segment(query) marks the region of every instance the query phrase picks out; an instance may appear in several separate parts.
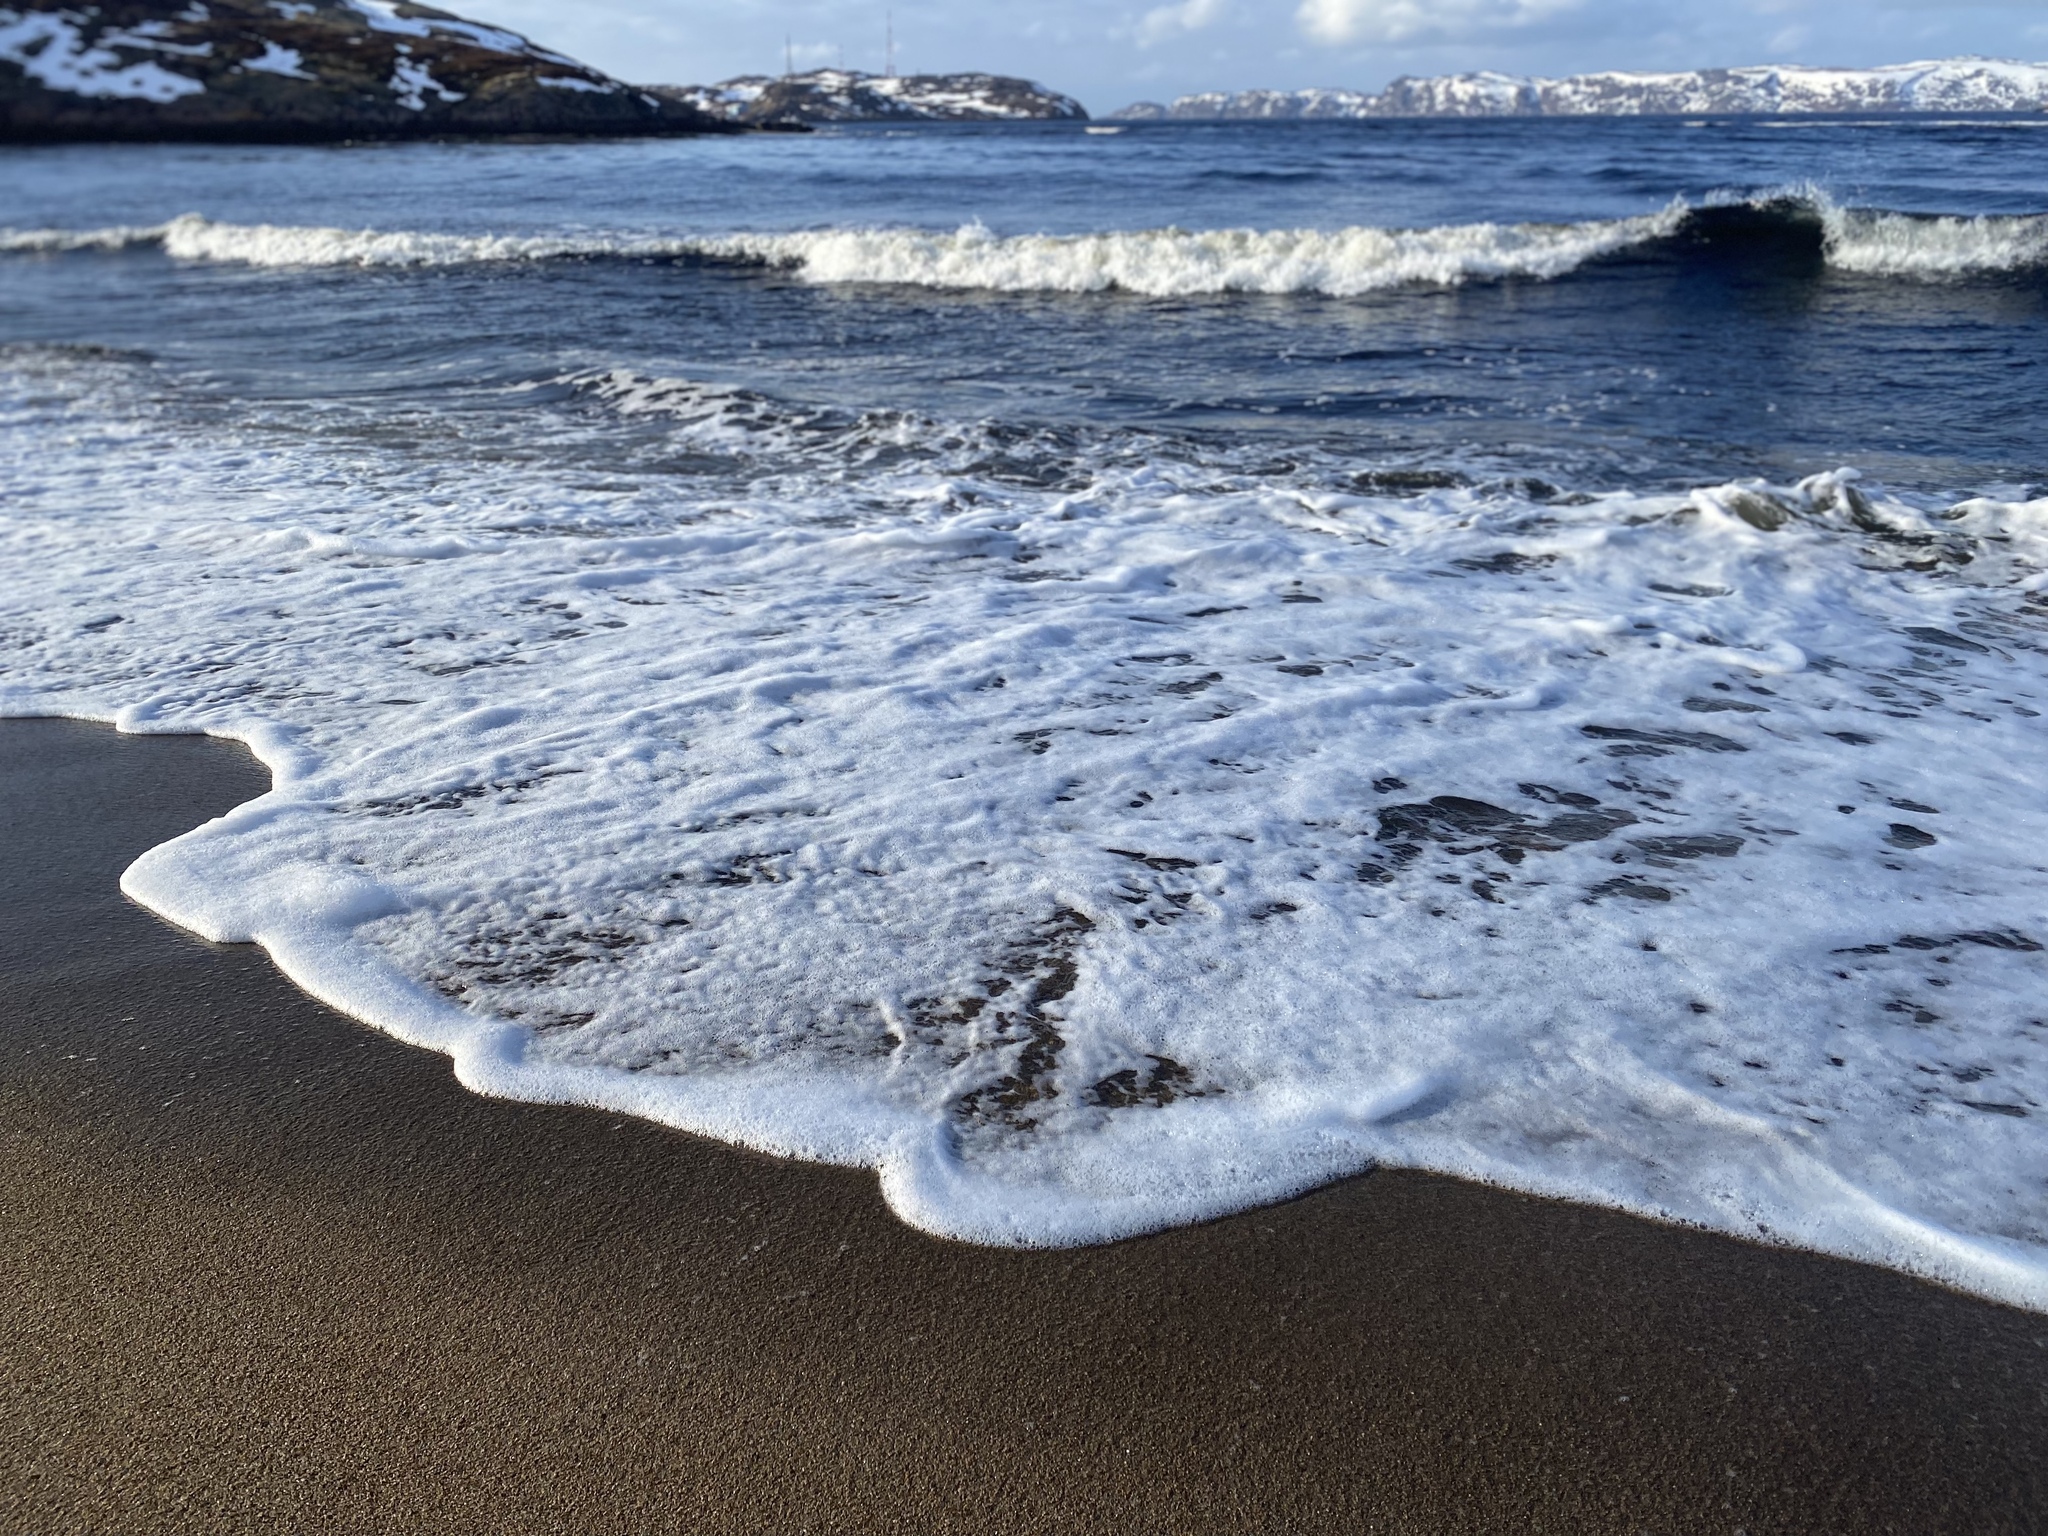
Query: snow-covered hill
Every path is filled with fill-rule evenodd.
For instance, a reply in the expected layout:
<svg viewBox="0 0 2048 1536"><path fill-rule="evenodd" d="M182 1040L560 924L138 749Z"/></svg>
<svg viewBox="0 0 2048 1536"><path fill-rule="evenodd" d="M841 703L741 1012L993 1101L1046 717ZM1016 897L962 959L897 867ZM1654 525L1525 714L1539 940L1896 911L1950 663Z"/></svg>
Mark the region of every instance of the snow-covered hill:
<svg viewBox="0 0 2048 1536"><path fill-rule="evenodd" d="M1859 70L1775 65L1669 73L1599 73L1552 79L1483 72L1431 78L1403 77L1378 94L1342 90L1256 91L1185 96L1168 105L1140 102L1115 115L1127 119L1347 118L1413 116L1784 114L1895 112L2048 112L2048 65L1974 57Z"/></svg>
<svg viewBox="0 0 2048 1536"><path fill-rule="evenodd" d="M746 76L712 86L648 87L658 95L740 123L918 120L939 121L1064 120L1085 119L1088 114L1078 101L1025 79L979 73L909 76L876 76L853 71L827 69L783 77Z"/></svg>
<svg viewBox="0 0 2048 1536"><path fill-rule="evenodd" d="M454 134L651 134L726 129L725 123L644 93L508 31L405 0L12 0L0 5L0 139L173 139L302 141Z"/></svg>

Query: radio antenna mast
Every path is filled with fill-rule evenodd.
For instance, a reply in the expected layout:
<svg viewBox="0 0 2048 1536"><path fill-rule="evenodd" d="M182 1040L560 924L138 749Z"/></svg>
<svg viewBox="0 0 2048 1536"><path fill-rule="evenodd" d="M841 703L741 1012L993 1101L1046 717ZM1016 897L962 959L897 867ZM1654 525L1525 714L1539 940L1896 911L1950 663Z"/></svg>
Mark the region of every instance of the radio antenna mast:
<svg viewBox="0 0 2048 1536"><path fill-rule="evenodd" d="M894 78L896 74L895 59L895 49L893 33L893 8L886 13L886 34L885 71L887 77Z"/></svg>
<svg viewBox="0 0 2048 1536"><path fill-rule="evenodd" d="M792 35L786 33L785 42L785 79L793 77L793 40Z"/></svg>

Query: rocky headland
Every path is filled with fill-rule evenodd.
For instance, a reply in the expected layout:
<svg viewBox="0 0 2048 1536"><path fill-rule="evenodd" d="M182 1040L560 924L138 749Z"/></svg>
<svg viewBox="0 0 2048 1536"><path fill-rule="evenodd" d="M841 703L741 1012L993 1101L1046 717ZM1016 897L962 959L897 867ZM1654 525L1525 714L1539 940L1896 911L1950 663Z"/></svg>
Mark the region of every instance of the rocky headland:
<svg viewBox="0 0 2048 1536"><path fill-rule="evenodd" d="M1608 72L1552 79L1484 72L1429 78L1402 77L1378 93L1338 90L1216 92L1184 96L1169 104L1139 102L1113 115L1125 120L1312 119L1427 117L1848 114L1853 113L2027 113L2048 111L2048 65L1972 57L1862 70L1767 66L1665 73Z"/></svg>
<svg viewBox="0 0 2048 1536"><path fill-rule="evenodd" d="M657 135L733 129L726 117L618 81L517 35L402 0L11 0L0 6L0 140L179 140L299 142L479 135Z"/></svg>
<svg viewBox="0 0 2048 1536"><path fill-rule="evenodd" d="M743 126L874 121L986 121L1085 120L1089 115L1079 102L1026 79L981 73L894 76L830 69L780 77L744 76L709 86L656 86L647 88L665 99Z"/></svg>

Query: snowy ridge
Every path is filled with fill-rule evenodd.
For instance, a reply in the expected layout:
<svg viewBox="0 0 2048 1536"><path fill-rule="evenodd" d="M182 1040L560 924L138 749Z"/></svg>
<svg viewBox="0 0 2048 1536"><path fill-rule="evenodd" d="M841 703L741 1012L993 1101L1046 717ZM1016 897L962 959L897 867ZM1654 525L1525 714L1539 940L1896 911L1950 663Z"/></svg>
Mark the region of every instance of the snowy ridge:
<svg viewBox="0 0 2048 1536"><path fill-rule="evenodd" d="M0 8L0 60L17 65L27 77L48 88L84 96L166 102L207 90L205 80L177 67L178 62L212 58L213 44L179 41L182 32L207 20L204 14L180 14L184 29L160 19L125 28L93 28L87 6L79 11ZM584 71L573 59L537 46L519 34L442 15L402 16L394 0L328 0L328 9L345 9L373 31L413 38L459 42L480 49ZM310 81L301 53L275 40L260 40L261 52L235 65L238 69ZM412 64L415 78L392 87L400 95L435 88L420 65ZM165 62L133 62L128 56L139 52L158 54ZM281 21L292 22L291 7L283 7Z"/></svg>
<svg viewBox="0 0 2048 1536"><path fill-rule="evenodd" d="M892 1206L925 1229L983 1242L1059 1245L1228 1212L1378 1162L1431 1168L1870 1260L2048 1311L2048 1079L2041 1064L2048 819L2032 786L2048 737L2048 501L1903 502L1849 474L1543 501L1482 487L1404 498L1346 488L1364 467L1337 457L1278 481L1257 449L1004 432L1004 452L1061 455L1058 491L985 475L983 430L898 416L819 421L738 392L602 369L549 385L554 430L670 418L678 443L756 444L751 484L695 502L668 477L596 488L487 451L427 488L415 445L191 423L120 359L15 348L0 365L0 471L16 486L0 554L40 579L0 590L0 709L242 738L274 769L273 793L138 860L124 888L202 935L261 942L301 985L382 1029L449 1053L472 1088L521 1098L600 1105L782 1153L877 1168Z"/></svg>
<svg viewBox="0 0 2048 1536"><path fill-rule="evenodd" d="M567 56L538 46L523 35L501 28L478 24L442 13L428 14L402 14L396 0L341 0L346 7L361 16L373 30L422 39L441 38L461 41L489 51L524 56L580 71L585 67Z"/></svg>
<svg viewBox="0 0 2048 1536"><path fill-rule="evenodd" d="M1079 102L1030 80L982 73L907 76L873 75L858 71L824 69L795 75L738 77L713 86L656 86L649 89L730 121L750 124L778 122L1083 120L1089 115Z"/></svg>
<svg viewBox="0 0 2048 1536"><path fill-rule="evenodd" d="M1787 114L1889 112L2048 112L2048 65L1976 58L1959 58L1863 70L1768 66L1666 73L1609 72L1553 79L1480 72L1433 78L1402 77L1378 94L1339 90L1218 92L1184 96L1169 105L1138 103L1114 115L1126 119L1309 119L1425 116Z"/></svg>
<svg viewBox="0 0 2048 1536"><path fill-rule="evenodd" d="M1812 188L1672 207L1649 216L1561 225L1457 225L1423 229L1153 231L999 236L977 225L950 232L881 228L669 238L645 236L487 236L216 223L193 214L156 228L77 231L0 231L0 253L45 254L158 245L174 259L274 267L453 265L482 262L620 258L727 262L789 269L810 282L1023 292L1120 292L1159 297L1229 293L1357 295L1413 284L1450 284L1507 277L1558 278L1596 260L1698 230L1711 239L1716 210L1748 207L1772 216L1787 239L1810 236L1823 259L1840 270L1873 276L1934 279L2017 271L2048 263L2048 216L1933 217L1840 208Z"/></svg>

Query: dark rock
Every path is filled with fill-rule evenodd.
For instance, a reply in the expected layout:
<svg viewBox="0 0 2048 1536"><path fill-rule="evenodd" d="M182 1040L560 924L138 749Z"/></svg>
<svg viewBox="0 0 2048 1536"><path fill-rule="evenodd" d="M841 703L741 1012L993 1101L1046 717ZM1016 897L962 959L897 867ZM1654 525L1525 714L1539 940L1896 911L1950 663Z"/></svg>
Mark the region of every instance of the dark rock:
<svg viewBox="0 0 2048 1536"><path fill-rule="evenodd" d="M0 140L190 140L244 142L320 142L455 135L649 135L731 130L722 119L626 85L511 33L403 0L102 0L14 0L0 7Z"/></svg>

